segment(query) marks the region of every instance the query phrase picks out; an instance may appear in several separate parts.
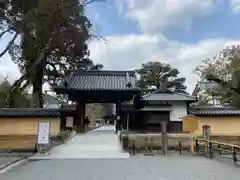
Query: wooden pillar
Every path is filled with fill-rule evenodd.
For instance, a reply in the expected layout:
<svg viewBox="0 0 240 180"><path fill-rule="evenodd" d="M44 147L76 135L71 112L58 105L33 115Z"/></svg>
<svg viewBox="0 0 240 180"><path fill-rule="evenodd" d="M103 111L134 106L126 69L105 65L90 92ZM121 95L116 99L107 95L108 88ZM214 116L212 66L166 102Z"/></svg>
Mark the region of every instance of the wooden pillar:
<svg viewBox="0 0 240 180"><path fill-rule="evenodd" d="M63 111L64 110L60 109L60 131L64 130L64 116Z"/></svg>
<svg viewBox="0 0 240 180"><path fill-rule="evenodd" d="M66 129L66 117L64 113L65 112L60 112L60 130L62 131Z"/></svg>
<svg viewBox="0 0 240 180"><path fill-rule="evenodd" d="M60 131L62 131L66 129L66 114L63 109L63 105L61 105L60 109L59 113L60 111Z"/></svg>
<svg viewBox="0 0 240 180"><path fill-rule="evenodd" d="M86 104L83 102L79 101L76 108L75 119L74 124L77 128L77 132L84 132L84 122L85 114Z"/></svg>
<svg viewBox="0 0 240 180"><path fill-rule="evenodd" d="M129 113L127 113L127 133L129 130Z"/></svg>
<svg viewBox="0 0 240 180"><path fill-rule="evenodd" d="M202 126L203 130L203 136L205 140L211 140L211 133L210 126L208 125L204 125ZM210 153L210 148L209 143L206 143L204 149L205 147L205 151L207 154Z"/></svg>
<svg viewBox="0 0 240 180"><path fill-rule="evenodd" d="M162 132L161 136L162 140L162 149L165 155L167 154L168 150L168 142L167 127L167 122L163 121L162 123L161 121L161 126L162 130L161 128Z"/></svg>
<svg viewBox="0 0 240 180"><path fill-rule="evenodd" d="M116 115L119 116L120 116L120 109L121 103L119 99L116 104Z"/></svg>
<svg viewBox="0 0 240 180"><path fill-rule="evenodd" d="M202 126L203 130L203 138L206 140L211 140L211 133L210 126L208 125L204 125Z"/></svg>
<svg viewBox="0 0 240 180"><path fill-rule="evenodd" d="M117 133L121 125L120 122L120 109L121 103L120 99L119 99L116 104L116 121L115 125L116 133Z"/></svg>
<svg viewBox="0 0 240 180"><path fill-rule="evenodd" d="M86 115L85 111L86 113L86 105L83 101L83 103L81 103L81 113L82 115L80 121L81 132L84 132L85 131L84 122L84 120Z"/></svg>

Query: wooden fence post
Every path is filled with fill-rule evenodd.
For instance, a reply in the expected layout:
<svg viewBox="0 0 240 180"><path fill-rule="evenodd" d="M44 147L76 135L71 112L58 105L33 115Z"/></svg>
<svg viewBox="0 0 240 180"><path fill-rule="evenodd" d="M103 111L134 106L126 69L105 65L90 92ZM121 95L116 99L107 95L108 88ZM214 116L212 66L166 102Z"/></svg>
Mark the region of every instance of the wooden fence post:
<svg viewBox="0 0 240 180"><path fill-rule="evenodd" d="M191 147L191 152L194 153L195 151L196 142L195 144L195 138L192 134L191 132L190 134L190 139L191 145L190 149Z"/></svg>
<svg viewBox="0 0 240 180"><path fill-rule="evenodd" d="M203 125L202 129L203 127L203 136L205 140L211 140L211 130L209 125ZM209 154L210 152L210 145L211 144L207 143L204 148L206 153Z"/></svg>
<svg viewBox="0 0 240 180"><path fill-rule="evenodd" d="M162 149L165 155L167 154L168 150L168 142L167 127L167 123L165 122L161 122L162 134L161 138L162 136Z"/></svg>
<svg viewBox="0 0 240 180"><path fill-rule="evenodd" d="M211 130L209 125L203 125L203 136L205 140L211 140Z"/></svg>

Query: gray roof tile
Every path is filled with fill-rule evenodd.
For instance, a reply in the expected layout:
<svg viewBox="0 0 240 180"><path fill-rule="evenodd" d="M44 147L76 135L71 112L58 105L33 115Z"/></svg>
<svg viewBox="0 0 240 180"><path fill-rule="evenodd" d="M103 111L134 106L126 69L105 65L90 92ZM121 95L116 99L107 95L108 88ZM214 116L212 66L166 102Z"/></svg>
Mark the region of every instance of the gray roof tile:
<svg viewBox="0 0 240 180"><path fill-rule="evenodd" d="M190 109L190 114L196 115L199 116L239 116L240 114L240 109L237 109L233 107L210 107L208 108L194 108Z"/></svg>
<svg viewBox="0 0 240 180"><path fill-rule="evenodd" d="M166 92L156 91L157 92L150 93L143 96L143 99L147 101L196 101L196 97L188 95L188 94L181 93L169 92L171 91Z"/></svg>
<svg viewBox="0 0 240 180"><path fill-rule="evenodd" d="M66 88L82 90L126 90L137 89L136 81L136 76L134 71L76 71L71 73L71 74L67 79L67 86ZM131 86L132 87L127 87L128 82L129 84L130 82Z"/></svg>
<svg viewBox="0 0 240 180"><path fill-rule="evenodd" d="M53 109L35 108L0 108L0 117L17 117L15 116L24 117L56 117L60 116L60 114L59 109Z"/></svg>
<svg viewBox="0 0 240 180"><path fill-rule="evenodd" d="M140 110L143 111L170 111L174 109L170 106L171 107L167 106L163 107L159 106L145 106L145 107Z"/></svg>

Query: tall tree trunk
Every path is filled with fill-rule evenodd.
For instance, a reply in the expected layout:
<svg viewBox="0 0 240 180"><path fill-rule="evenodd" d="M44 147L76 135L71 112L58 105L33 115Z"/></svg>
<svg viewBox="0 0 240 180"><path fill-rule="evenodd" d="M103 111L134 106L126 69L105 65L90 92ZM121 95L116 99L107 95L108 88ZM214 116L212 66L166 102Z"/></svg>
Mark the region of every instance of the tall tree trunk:
<svg viewBox="0 0 240 180"><path fill-rule="evenodd" d="M36 68L36 72L33 79L33 85L32 102L32 106L35 108L42 108L43 106L42 90L43 78L43 63L40 63Z"/></svg>

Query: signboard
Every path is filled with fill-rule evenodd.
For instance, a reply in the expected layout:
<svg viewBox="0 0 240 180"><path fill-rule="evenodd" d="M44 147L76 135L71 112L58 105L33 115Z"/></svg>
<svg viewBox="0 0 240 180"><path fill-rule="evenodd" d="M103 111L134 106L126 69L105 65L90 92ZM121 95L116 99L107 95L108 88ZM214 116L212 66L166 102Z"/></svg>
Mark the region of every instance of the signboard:
<svg viewBox="0 0 240 180"><path fill-rule="evenodd" d="M66 127L73 127L73 117L66 117Z"/></svg>
<svg viewBox="0 0 240 180"><path fill-rule="evenodd" d="M38 125L38 136L37 143L40 144L47 144L49 143L50 127L50 122L39 122Z"/></svg>

